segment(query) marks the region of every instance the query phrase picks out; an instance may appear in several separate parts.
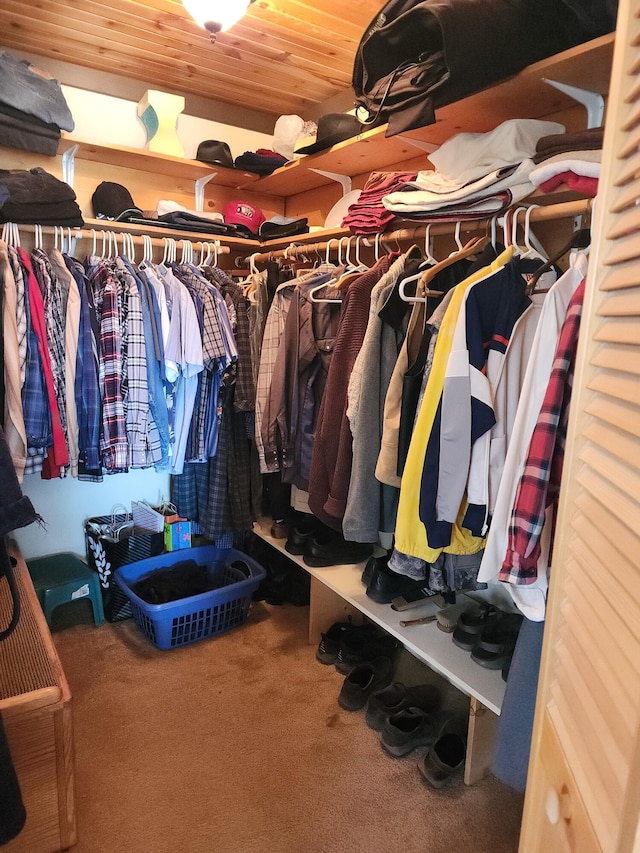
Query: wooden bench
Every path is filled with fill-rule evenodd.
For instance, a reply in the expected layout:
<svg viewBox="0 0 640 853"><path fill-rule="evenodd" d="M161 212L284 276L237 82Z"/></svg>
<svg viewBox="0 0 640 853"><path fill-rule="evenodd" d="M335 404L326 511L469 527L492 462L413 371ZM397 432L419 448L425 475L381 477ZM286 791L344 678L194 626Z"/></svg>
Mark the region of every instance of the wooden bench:
<svg viewBox="0 0 640 853"><path fill-rule="evenodd" d="M18 562L15 570L21 605L21 616L15 631L0 644L0 711L20 785L27 814L26 824L19 835L1 849L7 853L56 853L76 843L74 784L74 758L70 692L48 627L39 603L24 560L15 546L11 552ZM8 625L13 607L5 580L0 583L0 626Z"/></svg>

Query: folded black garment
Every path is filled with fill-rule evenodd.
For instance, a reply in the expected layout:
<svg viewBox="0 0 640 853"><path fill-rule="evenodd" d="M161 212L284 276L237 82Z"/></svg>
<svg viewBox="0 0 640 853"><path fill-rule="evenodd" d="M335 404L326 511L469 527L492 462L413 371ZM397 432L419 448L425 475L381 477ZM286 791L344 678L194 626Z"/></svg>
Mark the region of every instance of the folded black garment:
<svg viewBox="0 0 640 853"><path fill-rule="evenodd" d="M234 225L215 220L186 211L177 210L158 216L159 220L182 225L186 224L201 225L206 228L211 228L223 233L227 233L235 231Z"/></svg>
<svg viewBox="0 0 640 853"><path fill-rule="evenodd" d="M235 168L253 172L262 176L268 175L287 162L286 158L282 157L270 157L258 154L254 152L247 152L237 157L234 162Z"/></svg>
<svg viewBox="0 0 640 853"><path fill-rule="evenodd" d="M14 222L20 224L60 225L67 227L82 227L84 221L79 206L75 200L47 203L35 203L21 204L8 199L0 208L0 222Z"/></svg>
<svg viewBox="0 0 640 853"><path fill-rule="evenodd" d="M140 217L135 215L119 221L149 227L157 227L165 229L216 236L238 236L235 226L204 219L194 221L188 218L178 218L175 213L163 215L157 219ZM170 219L166 217L175 217Z"/></svg>
<svg viewBox="0 0 640 853"><path fill-rule="evenodd" d="M39 167L28 170L0 170L0 197L6 196L0 208L0 222L12 222L23 224L59 225L73 227L81 227L84 223L74 190L67 184Z"/></svg>
<svg viewBox="0 0 640 853"><path fill-rule="evenodd" d="M220 584L214 575L208 571L206 566L199 566L194 559L181 561L166 569L160 569L150 573L132 585L132 591L146 602L157 605L201 594L216 589Z"/></svg>
<svg viewBox="0 0 640 853"><path fill-rule="evenodd" d="M0 145L29 151L50 156L56 155L61 134L57 125L43 122L28 114L0 102Z"/></svg>
<svg viewBox="0 0 640 853"><path fill-rule="evenodd" d="M17 203L23 204L64 202L77 199L73 189L66 183L60 180L40 167L36 167L29 170L0 170L0 183L7 188L11 200Z"/></svg>
<svg viewBox="0 0 640 853"><path fill-rule="evenodd" d="M263 239L285 238L309 232L308 218L300 218L287 223L276 223L268 221L263 222L259 230L259 236Z"/></svg>

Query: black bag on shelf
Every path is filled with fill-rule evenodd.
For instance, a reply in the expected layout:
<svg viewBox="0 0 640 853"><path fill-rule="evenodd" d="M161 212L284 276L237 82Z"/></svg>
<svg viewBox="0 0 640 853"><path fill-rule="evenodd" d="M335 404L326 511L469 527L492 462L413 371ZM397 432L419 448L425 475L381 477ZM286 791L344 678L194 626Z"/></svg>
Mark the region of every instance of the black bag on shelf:
<svg viewBox="0 0 640 853"><path fill-rule="evenodd" d="M352 83L356 98L356 114L362 123L375 126L388 122L387 136L435 123L435 109L458 100L515 74L530 64L615 30L618 0L592 0L589 4L590 17L584 14L576 0L388 0L364 32L355 55Z"/></svg>
<svg viewBox="0 0 640 853"><path fill-rule="evenodd" d="M116 569L121 566L139 561L162 553L164 549L164 533L135 533L131 517L127 514L113 514L93 517L86 520L84 526L87 559L88 565L98 573L100 579L105 617L110 622L118 622L132 617L131 603L115 582L113 575Z"/></svg>

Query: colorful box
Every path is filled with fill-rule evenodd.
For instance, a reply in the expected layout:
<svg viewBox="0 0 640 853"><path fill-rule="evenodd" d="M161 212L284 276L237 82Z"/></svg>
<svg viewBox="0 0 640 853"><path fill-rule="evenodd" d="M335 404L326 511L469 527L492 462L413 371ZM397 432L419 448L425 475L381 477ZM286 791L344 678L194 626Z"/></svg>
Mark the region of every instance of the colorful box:
<svg viewBox="0 0 640 853"><path fill-rule="evenodd" d="M180 518L176 516L166 516L164 526L164 543L166 552L170 552L191 547L191 523L189 520Z"/></svg>

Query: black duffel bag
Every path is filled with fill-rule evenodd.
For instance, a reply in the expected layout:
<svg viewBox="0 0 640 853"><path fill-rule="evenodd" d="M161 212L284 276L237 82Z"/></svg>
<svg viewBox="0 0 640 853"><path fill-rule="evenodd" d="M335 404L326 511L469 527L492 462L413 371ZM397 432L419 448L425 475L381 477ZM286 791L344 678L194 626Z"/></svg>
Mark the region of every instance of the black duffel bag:
<svg viewBox="0 0 640 853"><path fill-rule="evenodd" d="M616 23L617 0L589 0L589 18L576 0L389 0L364 32L355 55L352 83L356 99L356 115L365 125L376 126L388 122L387 136L435 122L435 109L453 102L509 77L532 63L614 30Z"/></svg>

